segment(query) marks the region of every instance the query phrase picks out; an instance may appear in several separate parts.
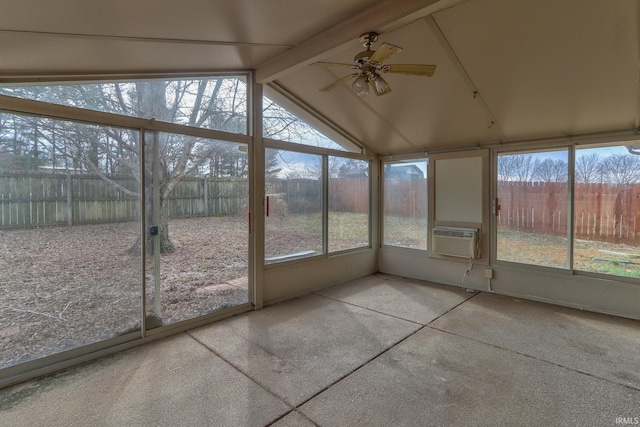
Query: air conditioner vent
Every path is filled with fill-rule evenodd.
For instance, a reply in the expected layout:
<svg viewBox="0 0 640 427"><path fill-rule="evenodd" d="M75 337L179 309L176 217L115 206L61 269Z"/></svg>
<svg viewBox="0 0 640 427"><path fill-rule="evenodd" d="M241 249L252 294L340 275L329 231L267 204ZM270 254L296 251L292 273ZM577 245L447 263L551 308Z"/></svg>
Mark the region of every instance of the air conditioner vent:
<svg viewBox="0 0 640 427"><path fill-rule="evenodd" d="M439 254L444 255L468 258L476 258L476 252L478 229L471 228L451 227L435 227L432 232L432 252Z"/></svg>

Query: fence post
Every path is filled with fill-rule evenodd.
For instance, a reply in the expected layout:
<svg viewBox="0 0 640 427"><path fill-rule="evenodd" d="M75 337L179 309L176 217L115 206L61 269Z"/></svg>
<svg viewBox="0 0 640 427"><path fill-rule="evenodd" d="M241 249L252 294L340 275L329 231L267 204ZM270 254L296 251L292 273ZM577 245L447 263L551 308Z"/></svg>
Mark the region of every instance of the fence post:
<svg viewBox="0 0 640 427"><path fill-rule="evenodd" d="M72 181L71 174L68 172L66 176L67 186L67 220L68 226L72 226L73 224L73 208L72 204L73 200L72 193Z"/></svg>
<svg viewBox="0 0 640 427"><path fill-rule="evenodd" d="M207 176L203 176L203 200L204 204L203 209L203 213L205 217L209 216L208 201L208 185Z"/></svg>

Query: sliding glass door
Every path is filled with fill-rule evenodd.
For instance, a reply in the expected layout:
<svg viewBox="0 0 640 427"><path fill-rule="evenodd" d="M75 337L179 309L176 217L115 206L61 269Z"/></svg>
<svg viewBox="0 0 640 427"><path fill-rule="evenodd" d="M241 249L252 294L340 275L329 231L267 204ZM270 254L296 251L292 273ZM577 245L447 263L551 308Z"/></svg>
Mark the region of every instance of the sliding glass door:
<svg viewBox="0 0 640 427"><path fill-rule="evenodd" d="M227 308L248 303L248 168L247 145L243 144L164 132L148 132L145 137L146 189L146 268L147 272L146 291L146 320L148 329L209 314Z"/></svg>
<svg viewBox="0 0 640 427"><path fill-rule="evenodd" d="M0 368L5 368L134 332L140 333L141 319L140 299L141 281L140 253L134 249L140 235L139 134L137 130L9 113L0 113L1 128L5 137L10 137L13 151L6 151L0 162Z"/></svg>

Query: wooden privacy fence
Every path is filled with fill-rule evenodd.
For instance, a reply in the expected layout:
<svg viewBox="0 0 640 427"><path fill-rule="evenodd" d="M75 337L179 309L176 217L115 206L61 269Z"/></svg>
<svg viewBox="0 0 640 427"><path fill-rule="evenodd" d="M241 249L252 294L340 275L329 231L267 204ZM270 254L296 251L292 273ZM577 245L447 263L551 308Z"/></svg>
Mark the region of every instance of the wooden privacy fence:
<svg viewBox="0 0 640 427"><path fill-rule="evenodd" d="M97 175L83 174L67 174L14 173L0 175L0 229L63 225L71 225L139 220L138 181L130 176L108 176L115 186ZM234 214L248 206L248 184L246 179L238 178L184 178L178 183L169 200L169 215L173 217L194 216L213 216ZM117 187L119 186L133 193L129 193Z"/></svg>
<svg viewBox="0 0 640 427"><path fill-rule="evenodd" d="M576 238L582 239L634 244L640 243L640 184L626 185L604 184L575 184L574 193L574 232ZM566 183L498 182L498 193L500 208L498 219L498 228L567 236L569 202L568 187Z"/></svg>
<svg viewBox="0 0 640 427"><path fill-rule="evenodd" d="M322 205L321 181L317 179L310 179L298 178L296 179L267 179L265 183L265 194L269 197L276 197L284 203L285 203L287 213L299 213L320 212Z"/></svg>
<svg viewBox="0 0 640 427"><path fill-rule="evenodd" d="M248 210L248 201L249 191L247 178L213 178L204 177L200 178L185 178L181 180L171 194L169 201L169 217L206 216L219 216L234 215Z"/></svg>
<svg viewBox="0 0 640 427"><path fill-rule="evenodd" d="M138 181L131 176L108 176L116 186L97 175L85 174L27 173L0 173L0 229L116 222L139 220ZM176 217L233 215L247 210L248 203L248 181L243 178L183 178L176 187L169 198L169 217ZM289 213L320 212L322 200L320 180L304 179L278 179L266 181L267 194L278 194L283 197ZM368 212L369 196L367 178L340 178L330 180L330 205L333 210L364 213Z"/></svg>
<svg viewBox="0 0 640 427"><path fill-rule="evenodd" d="M365 213L369 213L369 178L331 178L329 181L329 210L336 212L342 212Z"/></svg>
<svg viewBox="0 0 640 427"><path fill-rule="evenodd" d="M139 217L139 205L137 197L129 194L95 175L21 173L19 174L0 174L0 228L11 228L81 224L132 220ZM129 176L111 176L112 181L130 191L137 191L137 181Z"/></svg>
<svg viewBox="0 0 640 427"><path fill-rule="evenodd" d="M270 179L265 182L266 195L283 201L286 205L286 210L291 213L314 212L320 212L322 204L321 181L311 179ZM329 197L329 210L334 211L365 213L369 213L369 178L330 178L328 191Z"/></svg>
<svg viewBox="0 0 640 427"><path fill-rule="evenodd" d="M428 191L426 179L410 179L392 178L394 179L385 178L384 183L384 214L388 215L413 218L427 218L427 203Z"/></svg>

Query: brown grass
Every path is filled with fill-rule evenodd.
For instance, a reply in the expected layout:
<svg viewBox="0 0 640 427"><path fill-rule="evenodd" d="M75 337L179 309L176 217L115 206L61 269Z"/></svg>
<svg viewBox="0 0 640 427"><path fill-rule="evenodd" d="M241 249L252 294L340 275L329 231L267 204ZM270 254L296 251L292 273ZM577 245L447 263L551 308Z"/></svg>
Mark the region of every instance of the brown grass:
<svg viewBox="0 0 640 427"><path fill-rule="evenodd" d="M135 223L110 224L0 231L0 354L0 368L120 335L140 328L141 277L139 256L128 255L126 251L137 239L139 225ZM232 280L247 277L247 234L245 218L215 217L207 218L175 219L170 221L170 235L177 248L177 252L161 256L161 290L162 324L168 324L194 317L248 301L247 286ZM153 264L149 258L147 276L147 315L153 312Z"/></svg>

